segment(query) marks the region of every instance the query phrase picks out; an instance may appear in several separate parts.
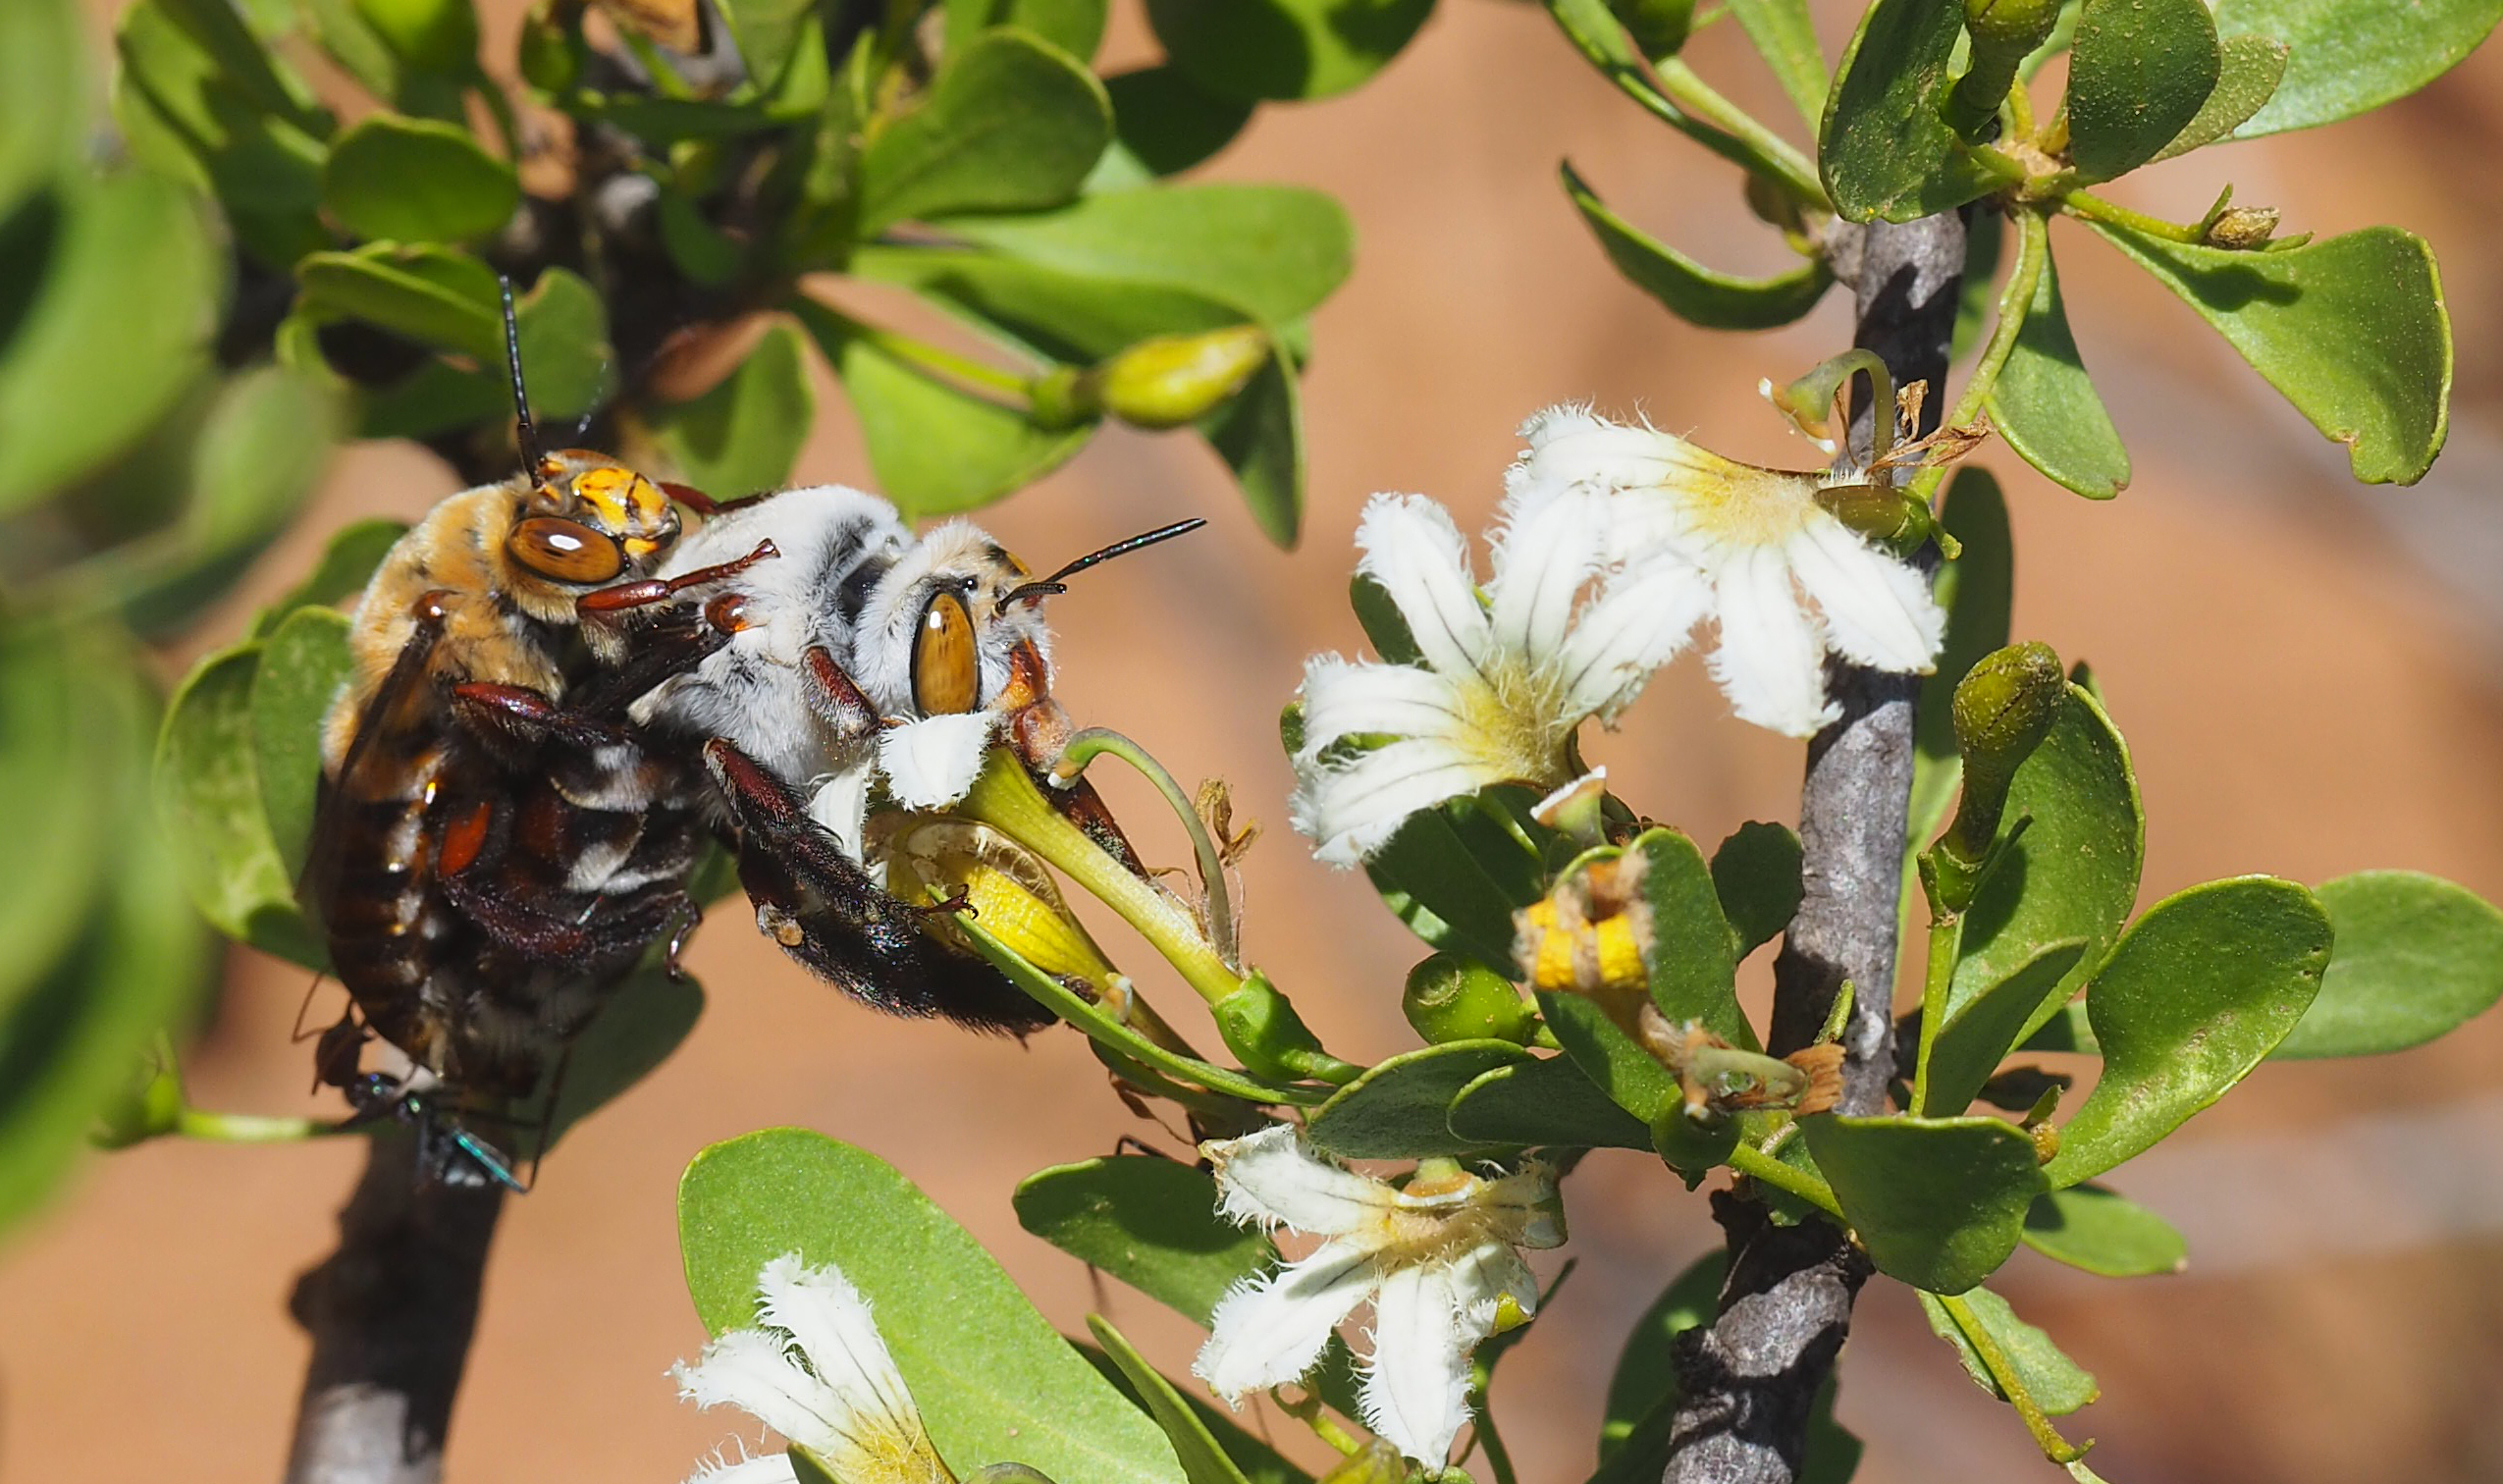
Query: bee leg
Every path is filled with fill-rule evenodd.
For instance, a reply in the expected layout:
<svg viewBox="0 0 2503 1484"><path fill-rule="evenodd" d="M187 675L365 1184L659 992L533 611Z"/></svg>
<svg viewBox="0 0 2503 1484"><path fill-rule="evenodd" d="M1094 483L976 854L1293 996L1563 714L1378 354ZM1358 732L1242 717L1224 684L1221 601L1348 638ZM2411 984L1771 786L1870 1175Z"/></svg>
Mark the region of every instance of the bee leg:
<svg viewBox="0 0 2503 1484"><path fill-rule="evenodd" d="M801 670L808 683L804 688L813 709L846 741L858 741L892 723L884 717L848 673L823 647L811 647L804 653Z"/></svg>
<svg viewBox="0 0 2503 1484"><path fill-rule="evenodd" d="M765 540L745 556L723 563L698 568L668 579L654 578L615 584L586 593L575 601L576 617L583 623L613 629L634 611L666 602L687 589L722 582L736 576L761 561L781 555L772 540Z"/></svg>
<svg viewBox="0 0 2503 1484"><path fill-rule="evenodd" d="M664 961L666 971L672 980L684 980L681 964L681 954L696 928L701 926L704 915L700 905L688 898L677 911L676 920L666 943Z"/></svg>
<svg viewBox="0 0 2503 1484"><path fill-rule="evenodd" d="M529 752L554 740L584 748L621 745L631 740L621 727L584 716L525 687L469 680L449 686L447 700L457 721L501 752Z"/></svg>
<svg viewBox="0 0 2503 1484"><path fill-rule="evenodd" d="M659 480L659 487L674 502L708 517L753 504L766 498L767 494L757 494L727 501L719 501L689 486Z"/></svg>

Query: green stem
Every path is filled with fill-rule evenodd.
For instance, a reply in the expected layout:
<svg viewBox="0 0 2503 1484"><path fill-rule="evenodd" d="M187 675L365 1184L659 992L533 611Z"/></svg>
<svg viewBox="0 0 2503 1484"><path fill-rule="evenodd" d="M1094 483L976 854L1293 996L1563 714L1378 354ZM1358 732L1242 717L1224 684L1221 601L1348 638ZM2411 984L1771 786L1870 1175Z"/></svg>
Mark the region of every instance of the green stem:
<svg viewBox="0 0 2503 1484"><path fill-rule="evenodd" d="M1733 1170L1761 1183L1784 1191L1840 1221L1844 1218L1841 1209L1830 1188L1818 1177L1764 1154L1742 1140L1731 1149L1730 1162Z"/></svg>
<svg viewBox="0 0 2503 1484"><path fill-rule="evenodd" d="M1681 60L1673 57L1657 65L1654 71L1662 90L1685 112L1740 142L1756 157L1755 167L1807 203L1830 211L1831 204L1813 164L1786 140L1711 87Z"/></svg>
<svg viewBox="0 0 2503 1484"><path fill-rule="evenodd" d="M957 813L1001 829L1115 911L1178 971L1193 989L1212 1005L1245 986L1245 978L1226 965L1186 909L1171 896L1131 873L1047 801L1023 767L1005 751L995 749Z"/></svg>
<svg viewBox="0 0 2503 1484"><path fill-rule="evenodd" d="M1476 1391L1475 1401L1476 1438L1496 1484L1518 1484L1517 1470L1496 1427L1484 1387L1480 1386Z"/></svg>
<svg viewBox="0 0 2503 1484"><path fill-rule="evenodd" d="M861 341L894 359L947 380L965 384L1013 399L1019 410L1031 410L1030 378L993 367L896 332L865 323L809 295L794 295L788 306L804 319L822 322L812 328L821 342L836 337Z"/></svg>
<svg viewBox="0 0 2503 1484"><path fill-rule="evenodd" d="M2066 1443L2025 1387L2012 1362L1961 1297L1934 1296L1952 1318L1994 1381L2018 1413L2048 1459L2065 1465L2082 1458L2087 1449Z"/></svg>
<svg viewBox="0 0 2503 1484"><path fill-rule="evenodd" d="M2006 137L2022 140L2030 139L2034 133L2035 123L2026 81L2020 72L2010 86L2006 102L2010 125Z"/></svg>
<svg viewBox="0 0 2503 1484"><path fill-rule="evenodd" d="M293 1142L363 1131L327 1121L300 1118L214 1112L185 1105L177 1115L172 1133L185 1138L216 1142L250 1144Z"/></svg>
<svg viewBox="0 0 2503 1484"><path fill-rule="evenodd" d="M1927 962L1922 999L1922 1015L1910 1111L1919 1116L1935 1116L1929 1107L1927 1077L1936 1040L1943 1029L1955 961L1960 950L1961 917L1954 913L1939 913L1934 909L1928 933Z"/></svg>
<svg viewBox="0 0 2503 1484"><path fill-rule="evenodd" d="M2166 240L2195 244L2203 241L2203 233L2198 226L2175 223L2132 210L2083 190L2069 190L2059 197L2066 210L2076 215Z"/></svg>
<svg viewBox="0 0 2503 1484"><path fill-rule="evenodd" d="M2015 346L2048 260L2048 220L2042 212L2020 208L2013 213L2019 230L2016 263L1997 304L1997 321L1958 400L1941 426L1963 427L1977 417ZM1929 503L1946 472L1944 465L1934 464L1922 470L1909 488L1913 499Z"/></svg>
<svg viewBox="0 0 2503 1484"><path fill-rule="evenodd" d="M1308 1427L1315 1435L1342 1455L1351 1457L1363 1450L1364 1445L1328 1416L1317 1393L1306 1388L1301 1401L1289 1401L1274 1387L1268 1394L1282 1411Z"/></svg>
<svg viewBox="0 0 2503 1484"><path fill-rule="evenodd" d="M1056 779L1075 780L1094 757L1108 755L1118 758L1147 778L1164 798L1192 840L1206 901L1206 934L1220 959L1239 972L1241 961L1222 856L1191 800L1186 798L1170 771L1136 742L1111 728L1087 728L1073 735L1052 769Z"/></svg>

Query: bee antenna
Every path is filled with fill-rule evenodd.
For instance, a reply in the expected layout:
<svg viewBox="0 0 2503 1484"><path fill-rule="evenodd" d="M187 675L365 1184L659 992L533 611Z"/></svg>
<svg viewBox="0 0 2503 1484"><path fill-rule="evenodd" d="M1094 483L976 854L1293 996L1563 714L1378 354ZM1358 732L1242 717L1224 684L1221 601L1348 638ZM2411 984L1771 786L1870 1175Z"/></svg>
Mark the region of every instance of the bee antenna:
<svg viewBox="0 0 2503 1484"><path fill-rule="evenodd" d="M1205 519L1195 517L1125 539L1074 559L1046 577L1028 582L1012 590L998 601L996 610L1003 613L1017 603L1036 600L1067 592L1066 577L1108 560L1194 531L1205 525Z"/></svg>
<svg viewBox="0 0 2503 1484"><path fill-rule="evenodd" d="M517 440L529 473L535 477L542 461L542 453L530 408L524 381L512 289L508 278L499 274L498 279L506 350L512 397L517 420Z"/></svg>

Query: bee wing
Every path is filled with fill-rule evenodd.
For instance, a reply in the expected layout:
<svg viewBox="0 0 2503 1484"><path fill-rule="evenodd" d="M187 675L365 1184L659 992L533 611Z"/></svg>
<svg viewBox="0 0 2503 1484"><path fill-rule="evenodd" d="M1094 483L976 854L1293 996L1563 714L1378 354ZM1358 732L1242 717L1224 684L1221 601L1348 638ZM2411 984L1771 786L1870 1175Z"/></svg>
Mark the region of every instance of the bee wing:
<svg viewBox="0 0 2503 1484"><path fill-rule="evenodd" d="M327 926L326 888L338 882L346 837L351 801L368 795L356 786L375 755L375 741L400 708L412 704L427 680L430 658L442 633L441 619L422 619L356 718L354 729L335 776L326 772L317 786L314 829L295 894L314 918Z"/></svg>

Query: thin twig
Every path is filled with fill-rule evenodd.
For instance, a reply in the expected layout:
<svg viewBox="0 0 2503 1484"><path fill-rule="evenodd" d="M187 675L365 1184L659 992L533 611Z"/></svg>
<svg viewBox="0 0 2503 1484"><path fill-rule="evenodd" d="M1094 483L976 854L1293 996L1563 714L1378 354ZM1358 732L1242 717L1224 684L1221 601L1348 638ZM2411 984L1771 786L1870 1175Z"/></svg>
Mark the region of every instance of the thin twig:
<svg viewBox="0 0 2503 1484"><path fill-rule="evenodd" d="M1841 1039L1845 1052L1841 1113L1882 1113L1895 1058L1891 1016L1918 680L1837 662L1828 675L1842 716L1811 741L1800 817L1806 892L1777 964L1769 1051L1778 1055L1812 1043L1846 979L1856 991ZM1715 1323L1682 1336L1678 1350L1681 1394L1663 1484L1793 1484L1799 1475L1813 1404L1847 1335L1852 1303L1869 1271L1865 1257L1829 1222L1778 1226L1760 1201L1724 1192L1713 1200L1731 1257ZM1943 393L1963 256L1964 221L1951 213L1904 225L1871 224L1858 253L1856 343L1881 356L1899 387L1927 380L1924 433L1946 402ZM1855 398L1850 446L1866 459L1877 418L1894 414Z"/></svg>
<svg viewBox="0 0 2503 1484"><path fill-rule="evenodd" d="M502 1205L502 1190L491 1184L463 1188L419 1181L408 1136L375 1137L360 1183L340 1217L341 1239L336 1252L299 1279L291 1307L313 1346L286 1478L288 1484L432 1484L441 1477L448 1421L475 1326L485 1260Z"/></svg>

